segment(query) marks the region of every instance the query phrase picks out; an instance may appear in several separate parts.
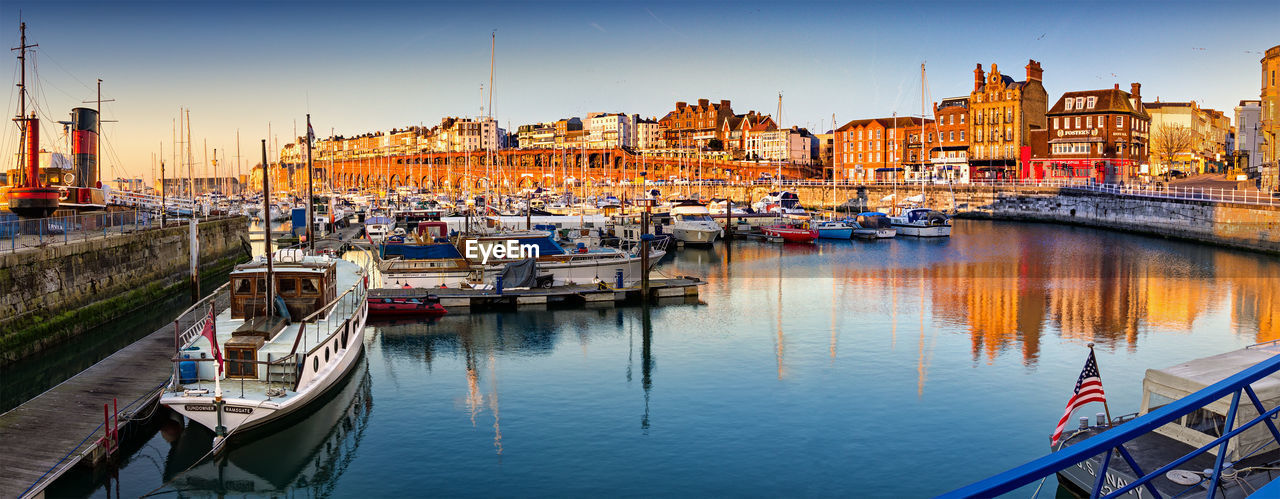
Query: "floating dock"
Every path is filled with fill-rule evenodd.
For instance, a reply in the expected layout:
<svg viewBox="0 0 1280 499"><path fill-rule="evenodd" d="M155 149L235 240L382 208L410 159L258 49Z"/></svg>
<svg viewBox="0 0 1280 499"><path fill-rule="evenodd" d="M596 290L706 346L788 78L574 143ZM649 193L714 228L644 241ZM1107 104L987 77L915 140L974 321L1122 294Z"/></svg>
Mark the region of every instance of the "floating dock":
<svg viewBox="0 0 1280 499"><path fill-rule="evenodd" d="M429 296L438 297L440 304L452 314L491 309L518 309L554 306L560 307L614 305L621 303L637 303L643 300L643 292L638 284L634 286L618 288L606 285L570 285L547 288L527 288L505 289L500 293L494 289L436 288L369 289L369 298L410 298L425 299ZM671 279L650 279L650 297L654 299L696 297L700 286L707 282L694 277L682 277Z"/></svg>
<svg viewBox="0 0 1280 499"><path fill-rule="evenodd" d="M108 457L110 447L118 447L118 442L102 441L105 435L103 423L108 411L118 411L111 427L118 421L118 432L127 434L136 415L140 423L150 416L160 394L174 372L172 358L175 354L175 323L169 323L38 396L0 415L0 479L0 497L33 497L68 470L80 463L92 464ZM180 316L176 327L186 329L206 314L209 297ZM229 295L223 290L213 294L212 300L218 312L229 306Z"/></svg>

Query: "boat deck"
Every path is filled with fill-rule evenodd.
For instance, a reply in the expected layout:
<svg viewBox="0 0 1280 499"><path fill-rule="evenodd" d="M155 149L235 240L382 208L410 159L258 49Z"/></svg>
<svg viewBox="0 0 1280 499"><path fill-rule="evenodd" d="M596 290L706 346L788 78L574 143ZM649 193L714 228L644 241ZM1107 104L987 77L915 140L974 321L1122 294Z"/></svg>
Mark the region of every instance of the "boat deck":
<svg viewBox="0 0 1280 499"><path fill-rule="evenodd" d="M35 495L68 469L101 451L97 441L102 436L103 404L119 403L121 434L125 433L131 416L137 414L146 415L175 370L170 359L175 353L173 324L168 324L106 358L42 394L0 415L0 467L6 471L0 474L0 497ZM178 328L185 329L200 319L207 307L199 306L178 319ZM229 308L229 295L225 290L211 297L217 310Z"/></svg>

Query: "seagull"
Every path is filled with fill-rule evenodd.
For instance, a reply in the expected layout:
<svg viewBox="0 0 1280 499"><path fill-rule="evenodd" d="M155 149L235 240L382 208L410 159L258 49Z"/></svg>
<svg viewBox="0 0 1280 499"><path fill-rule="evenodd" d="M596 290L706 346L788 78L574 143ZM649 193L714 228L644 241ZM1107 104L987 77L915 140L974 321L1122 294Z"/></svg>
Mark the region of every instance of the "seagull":
<svg viewBox="0 0 1280 499"><path fill-rule="evenodd" d="M1048 33L1043 33L1036 39L1038 40L1043 39L1046 35Z"/></svg>

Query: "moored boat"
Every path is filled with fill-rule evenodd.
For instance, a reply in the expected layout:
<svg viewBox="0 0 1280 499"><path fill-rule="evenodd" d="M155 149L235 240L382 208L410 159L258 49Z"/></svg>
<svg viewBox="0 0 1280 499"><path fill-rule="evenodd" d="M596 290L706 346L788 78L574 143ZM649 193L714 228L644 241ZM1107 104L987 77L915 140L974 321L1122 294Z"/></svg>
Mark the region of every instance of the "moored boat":
<svg viewBox="0 0 1280 499"><path fill-rule="evenodd" d="M817 229L812 229L782 225L772 225L761 228L762 232L767 236L775 238L781 238L784 242L803 243L813 243L819 236Z"/></svg>
<svg viewBox="0 0 1280 499"><path fill-rule="evenodd" d="M724 232L719 225L711 217L707 206L697 201L686 200L678 202L669 211L672 222L671 229L675 239L686 244L699 244L710 245Z"/></svg>
<svg viewBox="0 0 1280 499"><path fill-rule="evenodd" d="M859 237L876 239L879 238L892 238L896 236L897 232L889 218L884 213L876 212L864 212L858 214L854 222L855 224L853 235Z"/></svg>
<svg viewBox="0 0 1280 499"><path fill-rule="evenodd" d="M325 392L352 367L362 353L367 307L364 270L353 262L303 254L302 250L281 250L274 253L270 262L265 258L237 266L230 274L230 306L220 314L207 316L177 336L177 348L182 357L174 359L177 368L169 389L161 396L160 403L224 436L269 423L304 407ZM235 395L219 392L223 380L236 382Z"/></svg>
<svg viewBox="0 0 1280 499"><path fill-rule="evenodd" d="M921 237L946 237L951 235L951 224L949 218L944 214L935 210L920 208L907 209L901 216L889 217L898 234Z"/></svg>
<svg viewBox="0 0 1280 499"><path fill-rule="evenodd" d="M841 239L846 240L851 239L854 229L852 224L836 220L818 222L815 227L818 233L818 238L825 239Z"/></svg>

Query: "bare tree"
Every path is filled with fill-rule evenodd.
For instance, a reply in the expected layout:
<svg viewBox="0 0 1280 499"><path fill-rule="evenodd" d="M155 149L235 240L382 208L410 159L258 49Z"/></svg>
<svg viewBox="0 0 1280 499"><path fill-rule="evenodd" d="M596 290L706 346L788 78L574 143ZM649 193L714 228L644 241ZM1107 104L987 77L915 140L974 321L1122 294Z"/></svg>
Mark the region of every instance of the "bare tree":
<svg viewBox="0 0 1280 499"><path fill-rule="evenodd" d="M1194 138L1191 128L1178 124L1164 124L1154 130L1151 136L1149 150L1165 168L1166 174L1173 160L1177 155L1191 151L1194 144Z"/></svg>

